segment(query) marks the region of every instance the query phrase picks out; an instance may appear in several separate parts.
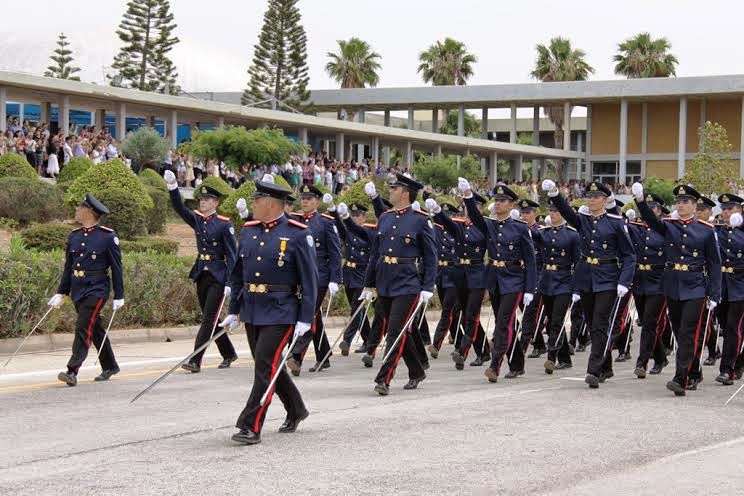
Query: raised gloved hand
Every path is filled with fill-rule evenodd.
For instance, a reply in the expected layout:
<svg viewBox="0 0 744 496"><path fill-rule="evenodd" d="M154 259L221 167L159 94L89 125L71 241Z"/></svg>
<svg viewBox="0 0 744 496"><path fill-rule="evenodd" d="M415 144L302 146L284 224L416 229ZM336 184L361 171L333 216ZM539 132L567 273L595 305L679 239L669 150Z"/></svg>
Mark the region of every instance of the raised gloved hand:
<svg viewBox="0 0 744 496"><path fill-rule="evenodd" d="M644 190L643 185L637 182L636 182L632 185L631 189L632 193L636 200L641 201L643 200L644 196Z"/></svg>
<svg viewBox="0 0 744 496"><path fill-rule="evenodd" d="M239 316L235 314L229 314L223 321L219 323L219 327L226 327L230 330L234 330L238 327L240 322L239 320Z"/></svg>
<svg viewBox="0 0 744 496"><path fill-rule="evenodd" d="M532 302L534 298L534 295L531 293L524 293L523 298L523 302L525 307L529 306Z"/></svg>
<svg viewBox="0 0 744 496"><path fill-rule="evenodd" d="M510 216L511 218L516 220L520 218L521 216L519 210L515 209L512 209L510 212Z"/></svg>
<svg viewBox="0 0 744 496"><path fill-rule="evenodd" d="M421 207L419 202L418 201L414 201L411 205L414 210L421 210Z"/></svg>
<svg viewBox="0 0 744 496"><path fill-rule="evenodd" d="M369 182L365 184L364 188L365 194L372 199L374 199L378 196L375 185L373 182Z"/></svg>
<svg viewBox="0 0 744 496"><path fill-rule="evenodd" d="M462 177L458 177L458 188L461 193L465 193L470 190L472 189L468 180Z"/></svg>
<svg viewBox="0 0 744 496"><path fill-rule="evenodd" d="M247 203L245 199L244 198L240 198L236 203L236 207L241 218L244 219L248 217L250 213L247 207Z"/></svg>
<svg viewBox="0 0 744 496"><path fill-rule="evenodd" d="M112 305L113 310L116 311L123 307L124 305L124 299L114 299Z"/></svg>
<svg viewBox="0 0 744 496"><path fill-rule="evenodd" d="M612 209L616 207L616 203L615 199L614 194L612 194L607 198L606 203L606 209Z"/></svg>
<svg viewBox="0 0 744 496"><path fill-rule="evenodd" d="M346 219L349 216L348 207L345 203L342 202L338 205L337 210L339 215L342 219Z"/></svg>
<svg viewBox="0 0 744 496"><path fill-rule="evenodd" d="M743 219L742 214L737 212L738 213L733 213L730 217L729 222L731 226L735 228L741 226L743 222Z"/></svg>
<svg viewBox="0 0 744 496"><path fill-rule="evenodd" d="M560 193L559 192L554 181L548 179L544 179L542 183L542 190L547 192L548 196L552 197L556 196Z"/></svg>
<svg viewBox="0 0 744 496"><path fill-rule="evenodd" d="M544 222L545 226L551 227L552 225L552 220L550 216L548 215L546 215Z"/></svg>
<svg viewBox="0 0 744 496"><path fill-rule="evenodd" d="M626 286L618 284L617 287L617 292L618 298L622 298L623 297L628 293L628 289Z"/></svg>
<svg viewBox="0 0 744 496"><path fill-rule="evenodd" d="M626 212L626 217L631 221L635 220L636 219L636 215L635 211L631 209Z"/></svg>
<svg viewBox="0 0 744 496"><path fill-rule="evenodd" d="M679 217L679 212L676 210L675 210L671 212L670 217L674 219L678 219Z"/></svg>
<svg viewBox="0 0 744 496"><path fill-rule="evenodd" d="M572 295L572 302L575 303L579 301L580 301L581 298L579 294L575 293L573 294Z"/></svg>
<svg viewBox="0 0 744 496"><path fill-rule="evenodd" d="M338 293L339 289L339 287L337 283L333 282L329 282L328 288L331 296L333 296Z"/></svg>
<svg viewBox="0 0 744 496"><path fill-rule="evenodd" d="M223 290L223 295L226 297L230 296L231 292L231 287L228 285L226 285Z"/></svg>
<svg viewBox="0 0 744 496"><path fill-rule="evenodd" d="M579 213L584 214L589 214L590 212L588 206L584 205L581 205L578 210Z"/></svg>
<svg viewBox="0 0 744 496"><path fill-rule="evenodd" d="M63 301L64 295L60 294L55 294L48 302L48 306L51 306L55 308L59 308L63 303Z"/></svg>
<svg viewBox="0 0 744 496"><path fill-rule="evenodd" d="M713 300L708 300L706 304L706 308L707 307L709 311L713 311L717 306L717 302Z"/></svg>
<svg viewBox="0 0 744 496"><path fill-rule="evenodd" d="M426 209L431 213L433 214L437 214L441 212L441 208L434 199L430 198L428 198L425 202Z"/></svg>
<svg viewBox="0 0 744 496"><path fill-rule="evenodd" d="M271 184L275 184L275 180L273 175L268 173L266 173L262 178L262 182L270 183Z"/></svg>
<svg viewBox="0 0 744 496"><path fill-rule="evenodd" d="M488 206L487 208L489 213L489 215L493 215L495 211L495 203L493 202L491 202Z"/></svg>
<svg viewBox="0 0 744 496"><path fill-rule="evenodd" d="M327 193L325 193L322 198L322 202L326 205L331 205L333 202L333 198L331 194Z"/></svg>
<svg viewBox="0 0 744 496"><path fill-rule="evenodd" d="M167 169L164 173L164 178L168 191L172 191L178 188L178 186L175 174L171 171Z"/></svg>
<svg viewBox="0 0 744 496"><path fill-rule="evenodd" d="M424 305L426 305L433 295L433 293L428 291L424 291L422 290L419 295L420 298Z"/></svg>
<svg viewBox="0 0 744 496"><path fill-rule="evenodd" d="M297 338L302 336L307 333L311 330L311 324L309 323L297 322L295 326L294 333L294 338Z"/></svg>
<svg viewBox="0 0 744 496"><path fill-rule="evenodd" d="M376 298L376 290L373 288L364 288L359 297L358 300L362 301L362 300L371 302L375 300Z"/></svg>

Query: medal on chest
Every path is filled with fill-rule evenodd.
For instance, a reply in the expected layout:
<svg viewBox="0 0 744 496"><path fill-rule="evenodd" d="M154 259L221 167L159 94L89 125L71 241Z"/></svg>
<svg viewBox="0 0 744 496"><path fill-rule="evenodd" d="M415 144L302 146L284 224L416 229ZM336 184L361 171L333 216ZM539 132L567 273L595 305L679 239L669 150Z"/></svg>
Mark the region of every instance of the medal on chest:
<svg viewBox="0 0 744 496"><path fill-rule="evenodd" d="M283 259L284 258L287 245L289 238L280 238L280 249L279 258L277 264L279 267L283 267L285 263Z"/></svg>

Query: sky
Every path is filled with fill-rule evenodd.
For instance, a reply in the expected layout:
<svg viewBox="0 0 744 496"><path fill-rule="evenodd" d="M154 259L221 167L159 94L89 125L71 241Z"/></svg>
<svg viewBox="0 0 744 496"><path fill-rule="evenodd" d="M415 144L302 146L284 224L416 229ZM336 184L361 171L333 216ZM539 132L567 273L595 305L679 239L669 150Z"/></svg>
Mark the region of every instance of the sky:
<svg viewBox="0 0 744 496"><path fill-rule="evenodd" d="M535 45L558 35L569 37L576 48L585 50L588 62L595 68L594 80L615 79L612 58L620 41L646 30L656 37L666 36L679 60L678 76L690 76L744 73L744 59L739 52L744 43L741 20L744 16L744 3L732 1L646 0L625 0L618 2L573 0L512 2L501 0L374 0L300 0L301 18L309 39L307 48L311 90L339 87L326 73L327 52L336 50L338 40L355 36L366 40L381 56L380 87L423 86L417 70L419 53L437 40L448 36L461 40L478 59L470 84L528 83L535 58ZM115 32L127 5L125 0L100 0L96 2L76 0L35 0L30 11L23 1L7 3L0 29L0 70L43 74L60 31L68 36L83 81L102 83L120 43ZM182 41L170 52L179 72L179 83L185 91L240 91L247 85L247 72L262 23L267 0L212 0L208 2L170 0L177 25L176 34Z"/></svg>

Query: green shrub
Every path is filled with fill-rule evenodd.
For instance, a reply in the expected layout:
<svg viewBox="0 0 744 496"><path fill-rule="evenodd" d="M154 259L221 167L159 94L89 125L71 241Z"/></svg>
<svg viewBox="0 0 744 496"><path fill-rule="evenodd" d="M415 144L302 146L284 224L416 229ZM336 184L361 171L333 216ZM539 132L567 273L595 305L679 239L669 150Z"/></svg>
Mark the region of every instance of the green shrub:
<svg viewBox="0 0 744 496"><path fill-rule="evenodd" d="M164 138L154 129L147 127L142 127L134 131L127 133L121 144L121 151L136 164L143 166L150 164L160 164L166 157L170 147L168 140Z"/></svg>
<svg viewBox="0 0 744 496"><path fill-rule="evenodd" d="M221 203L225 200L226 196L230 195L234 190L228 183L219 177L215 176L209 176L198 186L194 190L193 194L193 198L198 200L201 189L200 190L201 186L208 186L215 189L224 195L223 196Z"/></svg>
<svg viewBox="0 0 744 496"><path fill-rule="evenodd" d="M372 210L372 202L365 192L364 187L369 180L365 179L355 183L342 193L336 198L336 205L342 202L348 205L352 203L358 203L363 205L369 209L367 210ZM389 189L386 184L386 180L384 176L373 176L372 181L376 187L377 192L384 197L387 198L389 194Z"/></svg>
<svg viewBox="0 0 744 496"><path fill-rule="evenodd" d="M222 215L230 217L236 229L236 234L243 222L238 213L236 206L236 204L239 198L243 198L247 201L249 209L252 209L253 196L255 192L255 183L252 181L247 181L237 189L232 191L225 199L224 197L218 208L218 213Z"/></svg>
<svg viewBox="0 0 744 496"><path fill-rule="evenodd" d="M102 219L102 224L115 230L119 238L126 239L133 239L147 234L147 226L145 212L138 202L135 194L128 190L112 188L99 192L96 196L111 212Z"/></svg>
<svg viewBox="0 0 744 496"><path fill-rule="evenodd" d="M141 170L139 176L140 180L147 186L153 187L164 191L168 191L164 179L157 172L149 168L145 168Z"/></svg>
<svg viewBox="0 0 744 496"><path fill-rule="evenodd" d="M162 238L149 237L145 237L134 240L121 240L121 248L123 253L136 253L152 251L153 252L166 255L177 255L179 244L175 241Z"/></svg>
<svg viewBox="0 0 744 496"><path fill-rule="evenodd" d="M169 194L165 190L156 188L151 186L147 186L147 192L154 204L154 208L149 210L145 213L146 219L146 227L149 234L158 234L164 232L168 214L168 211L172 209Z"/></svg>
<svg viewBox="0 0 744 496"><path fill-rule="evenodd" d="M29 163L26 158L16 153L6 153L0 157L0 178L10 177L25 178L38 178L37 171Z"/></svg>
<svg viewBox="0 0 744 496"><path fill-rule="evenodd" d="M668 180L652 176L644 179L643 183L644 191L647 192L659 195L664 201L667 206L672 206L675 202L675 198L673 192L673 190L676 185L675 180Z"/></svg>
<svg viewBox="0 0 744 496"><path fill-rule="evenodd" d="M112 190L128 192L130 198L144 212L150 210L154 205L144 185L134 173L119 159L113 159L91 168L73 182L65 194L64 200L67 205L74 206L80 203L87 193L93 193L100 201L104 193ZM109 204L108 209L113 210Z"/></svg>
<svg viewBox="0 0 744 496"><path fill-rule="evenodd" d="M14 219L21 225L26 225L32 222L47 222L51 220L64 218L66 213L63 204L61 191L53 185L40 180L35 174L33 178L9 177L0 178L0 217Z"/></svg>
<svg viewBox="0 0 744 496"><path fill-rule="evenodd" d="M92 160L85 156L81 157L73 157L67 164L63 166L57 180L58 183L67 183L73 181L82 175L94 166Z"/></svg>
<svg viewBox="0 0 744 496"><path fill-rule="evenodd" d="M19 237L26 248L42 251L51 251L65 248L68 237L72 230L72 226L60 223L51 223L47 224L39 224L33 225L23 230L19 233Z"/></svg>

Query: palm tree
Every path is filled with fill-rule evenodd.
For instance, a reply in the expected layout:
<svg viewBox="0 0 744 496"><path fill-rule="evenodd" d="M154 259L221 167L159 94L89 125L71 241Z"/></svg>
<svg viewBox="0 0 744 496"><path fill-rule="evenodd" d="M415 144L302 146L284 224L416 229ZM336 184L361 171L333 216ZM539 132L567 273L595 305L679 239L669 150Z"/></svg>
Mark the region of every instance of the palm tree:
<svg viewBox="0 0 744 496"><path fill-rule="evenodd" d="M326 72L341 85L341 88L363 88L367 86L375 87L379 82L378 71L382 68L378 60L382 57L379 53L372 51L371 47L367 42L353 36L348 40L338 40L338 53L326 52L330 60L326 65ZM353 111L345 114L350 121L355 117Z"/></svg>
<svg viewBox="0 0 744 496"><path fill-rule="evenodd" d="M647 78L676 76L677 57L669 52L671 45L666 38L652 39L648 32L644 32L626 40L618 45L618 53L613 56L613 61L616 62L615 73L629 78Z"/></svg>
<svg viewBox="0 0 744 496"><path fill-rule="evenodd" d="M594 73L594 69L585 60L586 53L582 50L573 48L569 39L561 37L553 37L548 46L539 43L536 47L538 55L535 68L531 73L532 77L543 82L574 81L582 81L587 80L590 74ZM554 140L556 148L563 149L563 129L564 119L570 119L570 114L564 117L563 106L549 106L544 108L547 116L554 126ZM564 161L560 160L556 165L557 172L560 179L564 179Z"/></svg>
<svg viewBox="0 0 744 496"><path fill-rule="evenodd" d="M416 72L420 72L425 83L431 82L434 86L445 85L466 85L468 79L474 75L473 66L477 61L477 56L467 52L465 44L449 37L432 45L425 51L419 54L420 64Z"/></svg>

